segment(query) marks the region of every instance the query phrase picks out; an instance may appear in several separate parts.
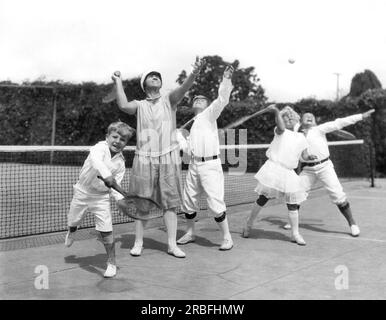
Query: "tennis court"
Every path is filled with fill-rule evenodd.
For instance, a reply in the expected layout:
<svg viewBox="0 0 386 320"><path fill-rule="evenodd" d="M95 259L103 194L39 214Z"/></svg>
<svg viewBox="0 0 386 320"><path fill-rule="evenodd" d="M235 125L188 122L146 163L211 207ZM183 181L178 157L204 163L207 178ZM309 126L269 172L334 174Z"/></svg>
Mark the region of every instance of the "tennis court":
<svg viewBox="0 0 386 320"><path fill-rule="evenodd" d="M70 248L63 248L64 232L2 241L3 249L6 242L24 241L24 249L1 251L1 299L184 299L332 299L385 299L386 269L384 262L386 255L386 231L384 212L386 193L386 180L376 180L376 188L370 188L367 180L345 181L344 187L350 199L355 216L361 228L361 236L357 238L350 237L348 227L335 206L331 204L325 192L319 189L313 191L301 211L301 231L308 244L304 248L289 242L289 232L281 228L286 221L286 210L282 203L273 203L262 212L260 219L256 224L249 239L240 237L243 219L247 216L250 205L240 205L229 208L229 222L235 246L230 252L219 252L220 233L212 219L202 214L197 225L198 237L196 243L191 243L183 247L187 255L187 259L177 259L166 254L166 232L159 218L155 219L145 234L145 249L141 257L131 257L129 251L134 241L133 223L116 225L117 257L119 271L115 279L103 279L105 258L103 246L96 240L92 229L81 230L80 239ZM37 275L35 268L42 265L47 267L49 272L49 289L35 289ZM346 270L348 274L347 283L340 287L341 270ZM184 219L180 216L178 235L182 235L184 228Z"/></svg>
<svg viewBox="0 0 386 320"><path fill-rule="evenodd" d="M376 188L370 188L370 182L360 174L361 170L366 174L366 163L358 163L358 155L366 155L362 146L331 147L332 156L339 175L343 177L342 182L350 200L354 215L361 229L361 237L355 238L351 237L345 221L335 206L331 204L325 191L316 186L301 209L301 231L308 245L303 248L290 242L290 232L282 228L287 219L286 208L281 202L273 201L264 209L248 240L240 236L243 223L255 198L253 172L225 173L225 196L228 207L230 227L235 246L229 253L217 250L221 242L220 232L207 210L204 198L197 226L198 235L197 241L182 247L187 255L187 259L178 259L166 254L166 233L161 218L156 214L145 234L143 256L134 258L128 253L134 242L134 223L114 212L118 275L113 279L104 279L105 255L103 246L96 239L92 215L88 216L77 236L77 240L71 248L64 248L66 215L72 195L72 186L75 182L80 168L77 164L65 164L63 153L59 157L61 164L53 162L31 160L24 156L11 162L9 155L3 156L1 164L1 193L2 197L0 255L1 268L0 279L0 299L179 299L188 300L205 299L385 299L386 269L384 265L386 239L384 211L386 192L386 180L376 180ZM39 289L39 272L44 269L48 275L47 289ZM178 237L184 233L184 216L179 215ZM254 157L249 155L258 164L265 159L262 148ZM127 187L129 171L123 185ZM70 157L73 162L75 158L73 152ZM355 172L355 177L350 177Z"/></svg>

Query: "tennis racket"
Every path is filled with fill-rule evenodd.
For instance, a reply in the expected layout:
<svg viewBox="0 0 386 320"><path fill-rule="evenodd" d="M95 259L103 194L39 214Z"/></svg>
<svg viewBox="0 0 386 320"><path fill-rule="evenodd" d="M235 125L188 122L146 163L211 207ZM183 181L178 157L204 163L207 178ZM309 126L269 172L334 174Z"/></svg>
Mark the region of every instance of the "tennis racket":
<svg viewBox="0 0 386 320"><path fill-rule="evenodd" d="M250 115L245 116L227 125L223 128L224 130L233 128L237 127L243 123L257 116L267 112L269 111L268 107L265 108L254 113Z"/></svg>
<svg viewBox="0 0 386 320"><path fill-rule="evenodd" d="M183 125L178 129L184 129L192 122L196 119L196 116L193 117L193 118L188 121Z"/></svg>
<svg viewBox="0 0 386 320"><path fill-rule="evenodd" d="M187 139L189 131L184 130L186 127L196 119L196 116L193 117L193 118L188 121L183 125L179 128L178 128L176 133L178 144L179 142L180 150L187 153L188 152L188 148Z"/></svg>
<svg viewBox="0 0 386 320"><path fill-rule="evenodd" d="M334 136L347 140L354 140L357 138L353 134L347 131L343 130L337 130L330 133L334 135Z"/></svg>
<svg viewBox="0 0 386 320"><path fill-rule="evenodd" d="M113 87L109 93L104 97L103 96L102 102L105 103L109 103L115 100L116 100L116 90L115 85L114 83ZM120 77L120 75L121 75L119 71L114 72L114 74L115 76Z"/></svg>
<svg viewBox="0 0 386 320"><path fill-rule="evenodd" d="M155 207L160 208L157 202L150 198L137 196L137 195L130 194L126 192L114 181L111 188L115 190L124 196L124 201L119 201L117 204L121 212L131 218L135 219L144 220L148 220L152 218L151 214L146 216L137 214L137 210L133 210L133 204L137 201L142 201L142 207L147 207L148 211L149 211ZM96 176L105 183L106 186L110 188L106 183L105 179L100 176Z"/></svg>
<svg viewBox="0 0 386 320"><path fill-rule="evenodd" d="M356 138L356 136L349 132L344 130L336 130L328 133L331 134L336 137L346 140L355 140ZM300 126L297 131L302 132L303 130L302 126Z"/></svg>

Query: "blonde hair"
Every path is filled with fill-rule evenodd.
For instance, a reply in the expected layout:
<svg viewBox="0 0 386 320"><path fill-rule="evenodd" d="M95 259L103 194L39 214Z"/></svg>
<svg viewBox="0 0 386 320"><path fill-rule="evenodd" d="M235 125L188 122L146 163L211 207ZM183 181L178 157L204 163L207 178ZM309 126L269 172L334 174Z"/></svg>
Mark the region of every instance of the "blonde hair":
<svg viewBox="0 0 386 320"><path fill-rule="evenodd" d="M116 132L123 136L127 136L128 140L135 134L135 129L131 127L127 124L123 122L119 121L112 123L108 126L107 133L109 136L112 132Z"/></svg>
<svg viewBox="0 0 386 320"><path fill-rule="evenodd" d="M300 119L300 115L289 106L285 106L280 112L280 114L283 118L283 116L291 114L299 123Z"/></svg>

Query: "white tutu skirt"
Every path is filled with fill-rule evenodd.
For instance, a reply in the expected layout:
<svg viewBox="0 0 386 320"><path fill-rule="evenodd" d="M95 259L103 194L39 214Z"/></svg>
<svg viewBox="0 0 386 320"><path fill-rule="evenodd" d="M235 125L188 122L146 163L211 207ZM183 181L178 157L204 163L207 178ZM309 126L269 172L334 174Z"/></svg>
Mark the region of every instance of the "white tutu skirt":
<svg viewBox="0 0 386 320"><path fill-rule="evenodd" d="M307 193L302 185L301 180L294 170L290 169L268 159L256 174L255 177L258 182L255 191L260 195L262 195L269 199L276 198L276 199L283 198L285 199L286 203L293 204L299 204L307 199Z"/></svg>

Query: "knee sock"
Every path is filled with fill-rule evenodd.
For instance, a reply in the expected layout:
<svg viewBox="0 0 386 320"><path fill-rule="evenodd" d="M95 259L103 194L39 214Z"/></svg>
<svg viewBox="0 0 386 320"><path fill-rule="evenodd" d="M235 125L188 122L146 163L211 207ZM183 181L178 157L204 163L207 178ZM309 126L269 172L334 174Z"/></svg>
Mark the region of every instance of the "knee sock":
<svg viewBox="0 0 386 320"><path fill-rule="evenodd" d="M262 206L261 206L255 202L251 211L248 219L246 223L247 228L248 227L252 227L254 222L262 208L264 207Z"/></svg>
<svg viewBox="0 0 386 320"><path fill-rule="evenodd" d="M108 263L110 263L114 265L116 265L115 246L115 244L112 232L100 232L102 240L103 243L108 257Z"/></svg>
<svg viewBox="0 0 386 320"><path fill-rule="evenodd" d="M185 213L186 220L187 226L186 233L192 235L194 235L195 231L195 222L196 212L195 212L191 214L189 214Z"/></svg>
<svg viewBox="0 0 386 320"><path fill-rule="evenodd" d="M171 210L167 210L164 214L164 221L166 226L168 237L168 242L169 248L173 248L177 246L176 240L177 228L177 216L175 212Z"/></svg>
<svg viewBox="0 0 386 320"><path fill-rule="evenodd" d="M299 217L298 210L288 210L288 214L291 227L292 233L294 235L300 234L299 233Z"/></svg>
<svg viewBox="0 0 386 320"><path fill-rule="evenodd" d="M225 212L220 215L220 216L215 218L215 220L218 224L223 234L223 238L226 239L231 239L231 234L230 234L228 221L226 215L226 213Z"/></svg>
<svg viewBox="0 0 386 320"><path fill-rule="evenodd" d="M345 202L337 205L338 207L338 208L349 224L350 226L354 224L356 224L351 211L350 205L347 201Z"/></svg>
<svg viewBox="0 0 386 320"><path fill-rule="evenodd" d="M135 230L135 246L143 246L143 242L144 230L146 226L147 222L147 221L140 220L136 220L135 225L136 232Z"/></svg>

